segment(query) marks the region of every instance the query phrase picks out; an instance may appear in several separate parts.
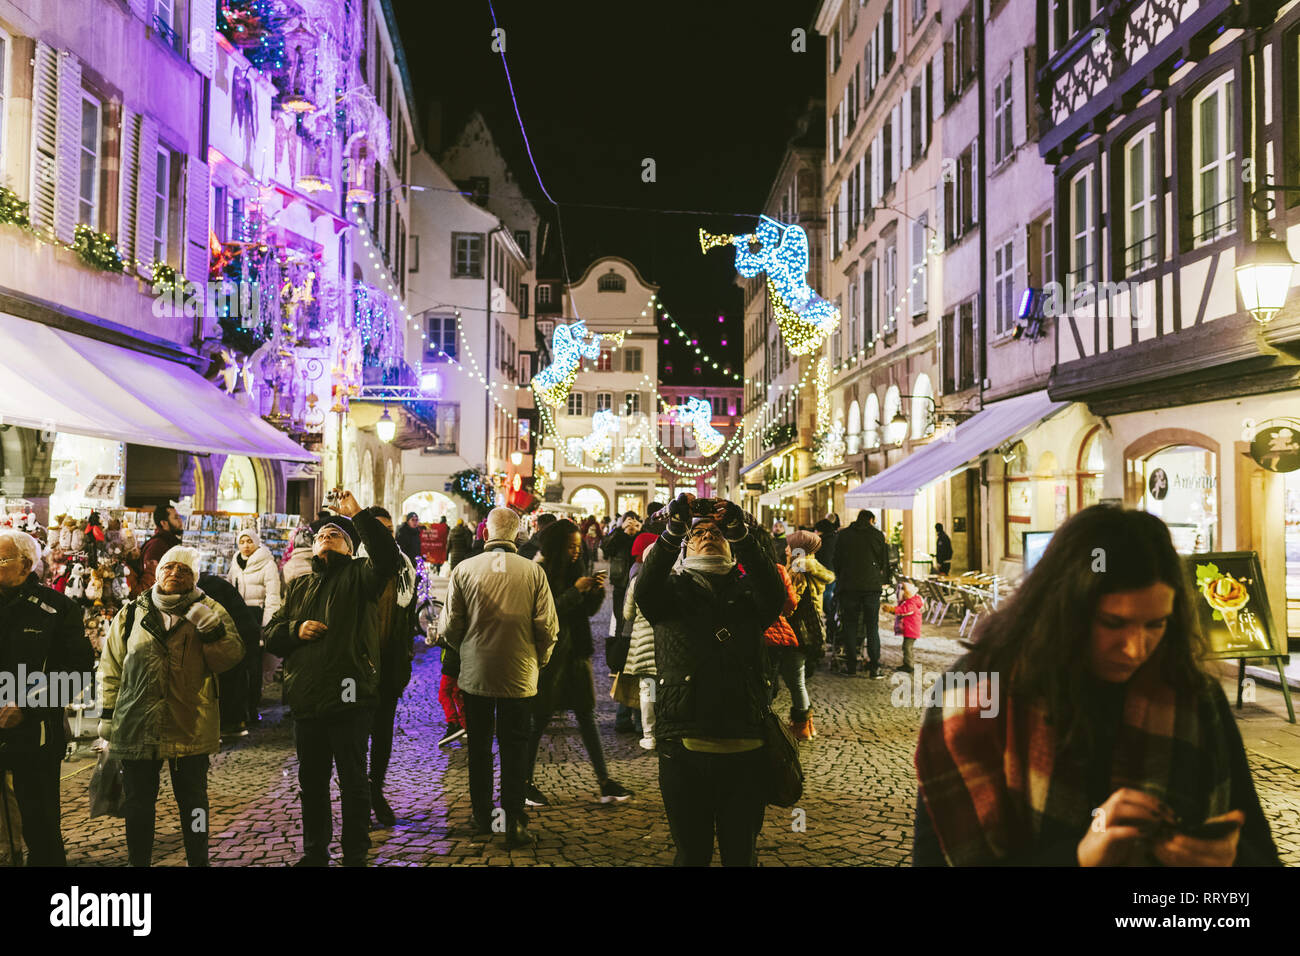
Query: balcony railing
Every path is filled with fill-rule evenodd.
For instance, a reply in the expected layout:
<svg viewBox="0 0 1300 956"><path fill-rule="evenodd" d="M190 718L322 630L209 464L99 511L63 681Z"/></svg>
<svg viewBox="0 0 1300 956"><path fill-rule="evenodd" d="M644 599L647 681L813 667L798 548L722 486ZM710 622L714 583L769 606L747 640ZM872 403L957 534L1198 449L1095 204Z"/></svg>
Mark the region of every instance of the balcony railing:
<svg viewBox="0 0 1300 956"><path fill-rule="evenodd" d="M1226 199L1196 212L1193 217L1193 230L1194 242L1199 245L1210 242L1236 230L1236 195L1231 195Z"/></svg>
<svg viewBox="0 0 1300 956"><path fill-rule="evenodd" d="M1143 238L1125 248L1124 259L1127 274L1137 273L1156 264L1158 260L1156 249L1156 238L1154 234Z"/></svg>

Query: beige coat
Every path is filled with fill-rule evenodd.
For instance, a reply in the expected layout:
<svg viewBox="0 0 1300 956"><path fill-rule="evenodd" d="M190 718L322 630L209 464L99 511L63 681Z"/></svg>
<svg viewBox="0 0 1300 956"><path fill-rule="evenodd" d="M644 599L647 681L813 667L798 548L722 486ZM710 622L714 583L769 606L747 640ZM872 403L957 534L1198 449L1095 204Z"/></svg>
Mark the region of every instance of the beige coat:
<svg viewBox="0 0 1300 956"><path fill-rule="evenodd" d="M458 684L463 692L488 697L523 698L537 695L539 671L548 662L558 637L559 624L548 582L541 565L515 554L511 543L506 550L489 550L458 563L452 572L440 621L440 632L445 642L460 654L461 664Z"/></svg>
<svg viewBox="0 0 1300 956"><path fill-rule="evenodd" d="M218 752L220 731L217 677L243 659L244 647L232 618L220 604L204 594L199 600L221 617L222 630L205 639L182 613L167 631L161 612L151 602L152 591L146 591L121 609L111 623L100 664L103 686L103 710L112 714L111 755L120 759L165 759ZM128 616L132 618L130 634L124 633Z"/></svg>

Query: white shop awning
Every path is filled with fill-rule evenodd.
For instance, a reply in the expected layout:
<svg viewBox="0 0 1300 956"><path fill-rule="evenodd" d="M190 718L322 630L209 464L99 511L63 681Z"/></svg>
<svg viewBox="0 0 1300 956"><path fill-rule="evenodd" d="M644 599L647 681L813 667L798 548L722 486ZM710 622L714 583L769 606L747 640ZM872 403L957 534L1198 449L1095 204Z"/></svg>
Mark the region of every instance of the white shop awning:
<svg viewBox="0 0 1300 956"><path fill-rule="evenodd" d="M846 468L837 468L818 472L804 479L765 493L759 497L758 503L763 506L771 507L779 504L782 499L787 498L837 477L850 470Z"/></svg>
<svg viewBox="0 0 1300 956"><path fill-rule="evenodd" d="M1021 434L1068 406L1068 402L1053 402L1043 390L988 405L968 420L956 426L950 437L937 439L922 447L900 462L869 478L846 494L845 505L849 508L882 508L902 510L912 510L915 495L926 486L960 469L1006 441Z"/></svg>
<svg viewBox="0 0 1300 956"><path fill-rule="evenodd" d="M0 313L0 417L3 423L195 453L232 454L312 463L320 459L239 404L187 366L10 315Z"/></svg>

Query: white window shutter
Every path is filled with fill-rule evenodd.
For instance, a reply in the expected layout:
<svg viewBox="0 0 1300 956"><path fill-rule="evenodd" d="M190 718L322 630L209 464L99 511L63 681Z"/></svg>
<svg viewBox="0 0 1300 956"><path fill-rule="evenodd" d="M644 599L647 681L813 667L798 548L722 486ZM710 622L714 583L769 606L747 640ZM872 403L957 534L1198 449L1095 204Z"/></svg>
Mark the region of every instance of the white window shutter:
<svg viewBox="0 0 1300 956"><path fill-rule="evenodd" d="M186 228L185 261L184 273L186 279L204 289L208 278L209 260L209 170L207 165L193 157L187 159L185 224Z"/></svg>
<svg viewBox="0 0 1300 956"><path fill-rule="evenodd" d="M890 182L895 183L899 178L901 154L900 115L900 107L896 106L891 110L892 124L890 167L891 171Z"/></svg>
<svg viewBox="0 0 1300 956"><path fill-rule="evenodd" d="M1012 93L1011 116L1014 146L1020 146L1026 142L1026 108L1028 101L1028 92L1026 88L1026 71L1024 65L1024 51L1017 51L1013 58L1011 68Z"/></svg>
<svg viewBox="0 0 1300 956"><path fill-rule="evenodd" d="M937 118L943 114L944 110L945 85L944 74L944 54L943 45L941 44L933 59L933 87L932 91L933 97L933 117Z"/></svg>
<svg viewBox="0 0 1300 956"><path fill-rule="evenodd" d="M119 169L119 193L117 233L117 243L121 255L129 259L134 253L136 229L135 225L137 204L139 144L141 116L124 106L122 110L122 124Z"/></svg>
<svg viewBox="0 0 1300 956"><path fill-rule="evenodd" d="M872 202L873 206L879 205L883 190L883 170L882 153L883 135L878 131L874 141L872 155Z"/></svg>
<svg viewBox="0 0 1300 956"><path fill-rule="evenodd" d="M144 115L141 119L137 167L136 218L134 255L137 261L137 272L146 279L151 278L151 267L153 260L154 222L154 203L156 172L156 157L158 145L158 132L157 121Z"/></svg>
<svg viewBox="0 0 1300 956"><path fill-rule="evenodd" d="M912 90L909 86L904 95L901 111L901 119L902 139L901 143L902 161L902 169L910 168L912 161L911 123Z"/></svg>
<svg viewBox="0 0 1300 956"><path fill-rule="evenodd" d="M216 0L190 0L190 24L189 49L190 61L201 75L212 79L214 68L215 54Z"/></svg>
<svg viewBox="0 0 1300 956"><path fill-rule="evenodd" d="M898 0L891 0L893 12L892 23L891 52L896 54L900 48L900 28L901 20Z"/></svg>
<svg viewBox="0 0 1300 956"><path fill-rule="evenodd" d="M867 202L867 193L866 180L868 173L865 152L860 158L858 162L858 201L862 217L865 219L865 213Z"/></svg>
<svg viewBox="0 0 1300 956"><path fill-rule="evenodd" d="M58 80L57 183L54 223L55 237L63 242L73 242L77 223L80 170L81 112L82 105L80 64L75 56L65 51L58 54Z"/></svg>
<svg viewBox="0 0 1300 956"><path fill-rule="evenodd" d="M839 213L841 220L837 223L839 239L841 243L846 240L848 229L848 186L847 179L841 180L839 191Z"/></svg>
<svg viewBox="0 0 1300 956"><path fill-rule="evenodd" d="M151 11L152 13L153 0L129 0L131 11L139 18L148 22L152 22Z"/></svg>
<svg viewBox="0 0 1300 956"><path fill-rule="evenodd" d="M33 150L30 196L30 222L39 233L54 229L57 184L58 110L58 52L37 40L34 63L33 108L32 128Z"/></svg>

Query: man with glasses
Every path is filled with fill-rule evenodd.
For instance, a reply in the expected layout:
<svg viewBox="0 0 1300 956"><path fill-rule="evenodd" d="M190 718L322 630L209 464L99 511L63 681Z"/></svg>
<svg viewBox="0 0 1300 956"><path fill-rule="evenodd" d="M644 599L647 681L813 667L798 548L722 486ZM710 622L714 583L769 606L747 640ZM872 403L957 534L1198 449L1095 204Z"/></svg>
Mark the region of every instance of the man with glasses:
<svg viewBox="0 0 1300 956"><path fill-rule="evenodd" d="M41 584L32 570L39 559L40 547L36 540L22 531L4 529L0 531L0 671L16 681L20 667L29 672L82 674L93 682L94 652L83 627L81 609L69 598ZM66 861L61 829L60 794L60 768L65 746L62 701L50 707L32 706L46 702L19 697L15 699L0 698L0 776L10 771L30 866L64 866ZM12 841L18 838L7 814L4 829ZM6 812L10 803L0 794L0 813ZM18 863L17 851L10 858Z"/></svg>
<svg viewBox="0 0 1300 956"><path fill-rule="evenodd" d="M668 523L635 580L634 601L654 629L657 678L655 736L658 746L660 788L676 850L675 866L708 866L712 858L715 834L722 865L756 866L756 842L765 811L763 718L768 708L768 688L764 675L764 631L778 617L787 593L772 560L748 530L743 512L731 501L698 501L685 493L669 506ZM684 543L686 553L680 570L673 570Z"/></svg>
<svg viewBox="0 0 1300 956"><path fill-rule="evenodd" d="M265 628L267 651L284 658L284 696L294 716L303 820L304 855L298 866L327 866L334 827L329 787L332 770L337 768L342 806L342 845L344 866L365 866L369 847L370 785L365 766L373 711L379 700L382 635L378 607L387 587L398 575L401 557L395 539L370 510L363 511L351 492L341 492L336 505L338 515L325 515L313 523L312 572L290 582L282 605ZM367 557L354 556L363 542Z"/></svg>

